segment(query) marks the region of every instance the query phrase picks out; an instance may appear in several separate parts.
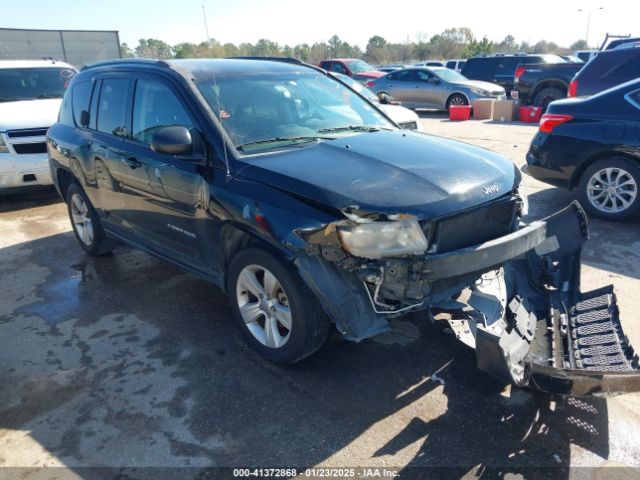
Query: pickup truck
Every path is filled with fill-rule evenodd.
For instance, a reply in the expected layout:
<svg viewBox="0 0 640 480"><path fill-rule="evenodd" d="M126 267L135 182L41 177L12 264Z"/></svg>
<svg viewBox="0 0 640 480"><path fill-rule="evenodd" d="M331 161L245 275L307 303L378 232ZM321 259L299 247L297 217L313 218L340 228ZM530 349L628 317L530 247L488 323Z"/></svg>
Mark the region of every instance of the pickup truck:
<svg viewBox="0 0 640 480"><path fill-rule="evenodd" d="M515 71L515 79L514 86L521 104L540 106L545 110L550 102L559 99L567 97L569 85L575 75L585 65L582 63L546 63L542 64L522 64L517 67Z"/></svg>

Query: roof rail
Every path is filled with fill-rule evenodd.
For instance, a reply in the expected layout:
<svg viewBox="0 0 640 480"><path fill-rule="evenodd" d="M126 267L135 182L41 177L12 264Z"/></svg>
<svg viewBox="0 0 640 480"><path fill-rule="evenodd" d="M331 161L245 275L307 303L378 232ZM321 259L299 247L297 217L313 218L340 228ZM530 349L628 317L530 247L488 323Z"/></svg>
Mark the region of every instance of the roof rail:
<svg viewBox="0 0 640 480"><path fill-rule="evenodd" d="M285 63L300 64L305 64L304 62L296 58L292 57L287 57L265 56L237 56L233 57L226 57L229 59L237 59L256 60L277 61Z"/></svg>
<svg viewBox="0 0 640 480"><path fill-rule="evenodd" d="M114 59L97 62L83 67L82 70L83 71L90 69L113 65L156 65L160 66L169 67L168 63L162 60L151 59L147 58L127 58L125 59Z"/></svg>

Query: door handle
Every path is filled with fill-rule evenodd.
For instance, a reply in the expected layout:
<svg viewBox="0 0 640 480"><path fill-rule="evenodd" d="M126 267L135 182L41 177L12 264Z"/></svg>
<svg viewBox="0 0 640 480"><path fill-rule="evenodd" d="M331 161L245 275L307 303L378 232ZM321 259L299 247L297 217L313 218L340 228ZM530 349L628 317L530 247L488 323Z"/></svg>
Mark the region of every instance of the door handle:
<svg viewBox="0 0 640 480"><path fill-rule="evenodd" d="M132 169L140 168L143 164L134 157L129 157L127 158L122 158L121 161L124 164L128 166Z"/></svg>

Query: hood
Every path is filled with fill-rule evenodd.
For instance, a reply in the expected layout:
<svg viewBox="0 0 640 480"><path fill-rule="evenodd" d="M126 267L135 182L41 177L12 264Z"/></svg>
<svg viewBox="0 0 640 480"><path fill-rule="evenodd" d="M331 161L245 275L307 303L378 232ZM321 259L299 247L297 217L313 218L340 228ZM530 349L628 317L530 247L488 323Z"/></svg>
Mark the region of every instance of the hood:
<svg viewBox="0 0 640 480"><path fill-rule="evenodd" d="M354 79L374 79L379 78L386 75L387 74L386 72L374 71L370 71L368 72L364 72L354 73L353 76Z"/></svg>
<svg viewBox="0 0 640 480"><path fill-rule="evenodd" d="M399 105L383 104L378 105L394 122L398 123L402 123L414 121L418 122L419 118L417 114L413 111Z"/></svg>
<svg viewBox="0 0 640 480"><path fill-rule="evenodd" d="M413 214L423 219L435 218L453 213L494 199L512 191L518 180L513 162L490 151L459 142L404 130L406 131L382 131L355 135L318 143L312 146L295 148L282 152L243 157L238 174L250 179L267 184L317 203L342 210L349 207L355 207L365 212Z"/></svg>
<svg viewBox="0 0 640 480"><path fill-rule="evenodd" d="M49 127L56 122L62 99L43 99L41 100L26 100L11 102L0 102L0 132L17 129L25 129L32 128Z"/></svg>
<svg viewBox="0 0 640 480"><path fill-rule="evenodd" d="M484 90L492 92L499 91L504 91L504 88L502 86L489 82L482 81L476 80L467 80L469 81L460 82L457 84L464 86L483 89Z"/></svg>

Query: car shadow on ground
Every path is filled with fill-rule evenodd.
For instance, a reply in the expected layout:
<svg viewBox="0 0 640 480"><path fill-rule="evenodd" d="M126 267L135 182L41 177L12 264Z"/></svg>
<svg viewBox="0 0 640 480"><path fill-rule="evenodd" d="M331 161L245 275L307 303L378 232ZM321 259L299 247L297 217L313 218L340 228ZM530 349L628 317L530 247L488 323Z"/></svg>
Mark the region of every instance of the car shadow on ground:
<svg viewBox="0 0 640 480"><path fill-rule="evenodd" d="M62 202L62 200L53 186L49 187L35 187L31 189L6 195L0 194L0 213L7 213L34 207L40 207Z"/></svg>
<svg viewBox="0 0 640 480"><path fill-rule="evenodd" d="M274 366L249 350L232 320L225 295L211 285L142 252L121 246L111 257L86 257L69 232L0 249L0 271L4 293L0 308L0 338L9 339L0 351L0 383L12 386L0 393L0 428L6 429L0 455L7 462L19 451L21 458L42 461L23 444L28 436L52 456L82 474L82 466L163 466L196 468L214 466L381 466L398 467L407 476L422 478L433 468L442 468L445 476L484 471L491 478L527 470L527 478L547 476L544 467L556 468L554 477L568 476L572 443L605 459L609 452L607 403L601 398L554 400L550 396L504 386L476 369L474 353L429 324L424 315L416 313L394 323L394 333L356 344L344 341L335 332L321 351L292 367Z"/></svg>

